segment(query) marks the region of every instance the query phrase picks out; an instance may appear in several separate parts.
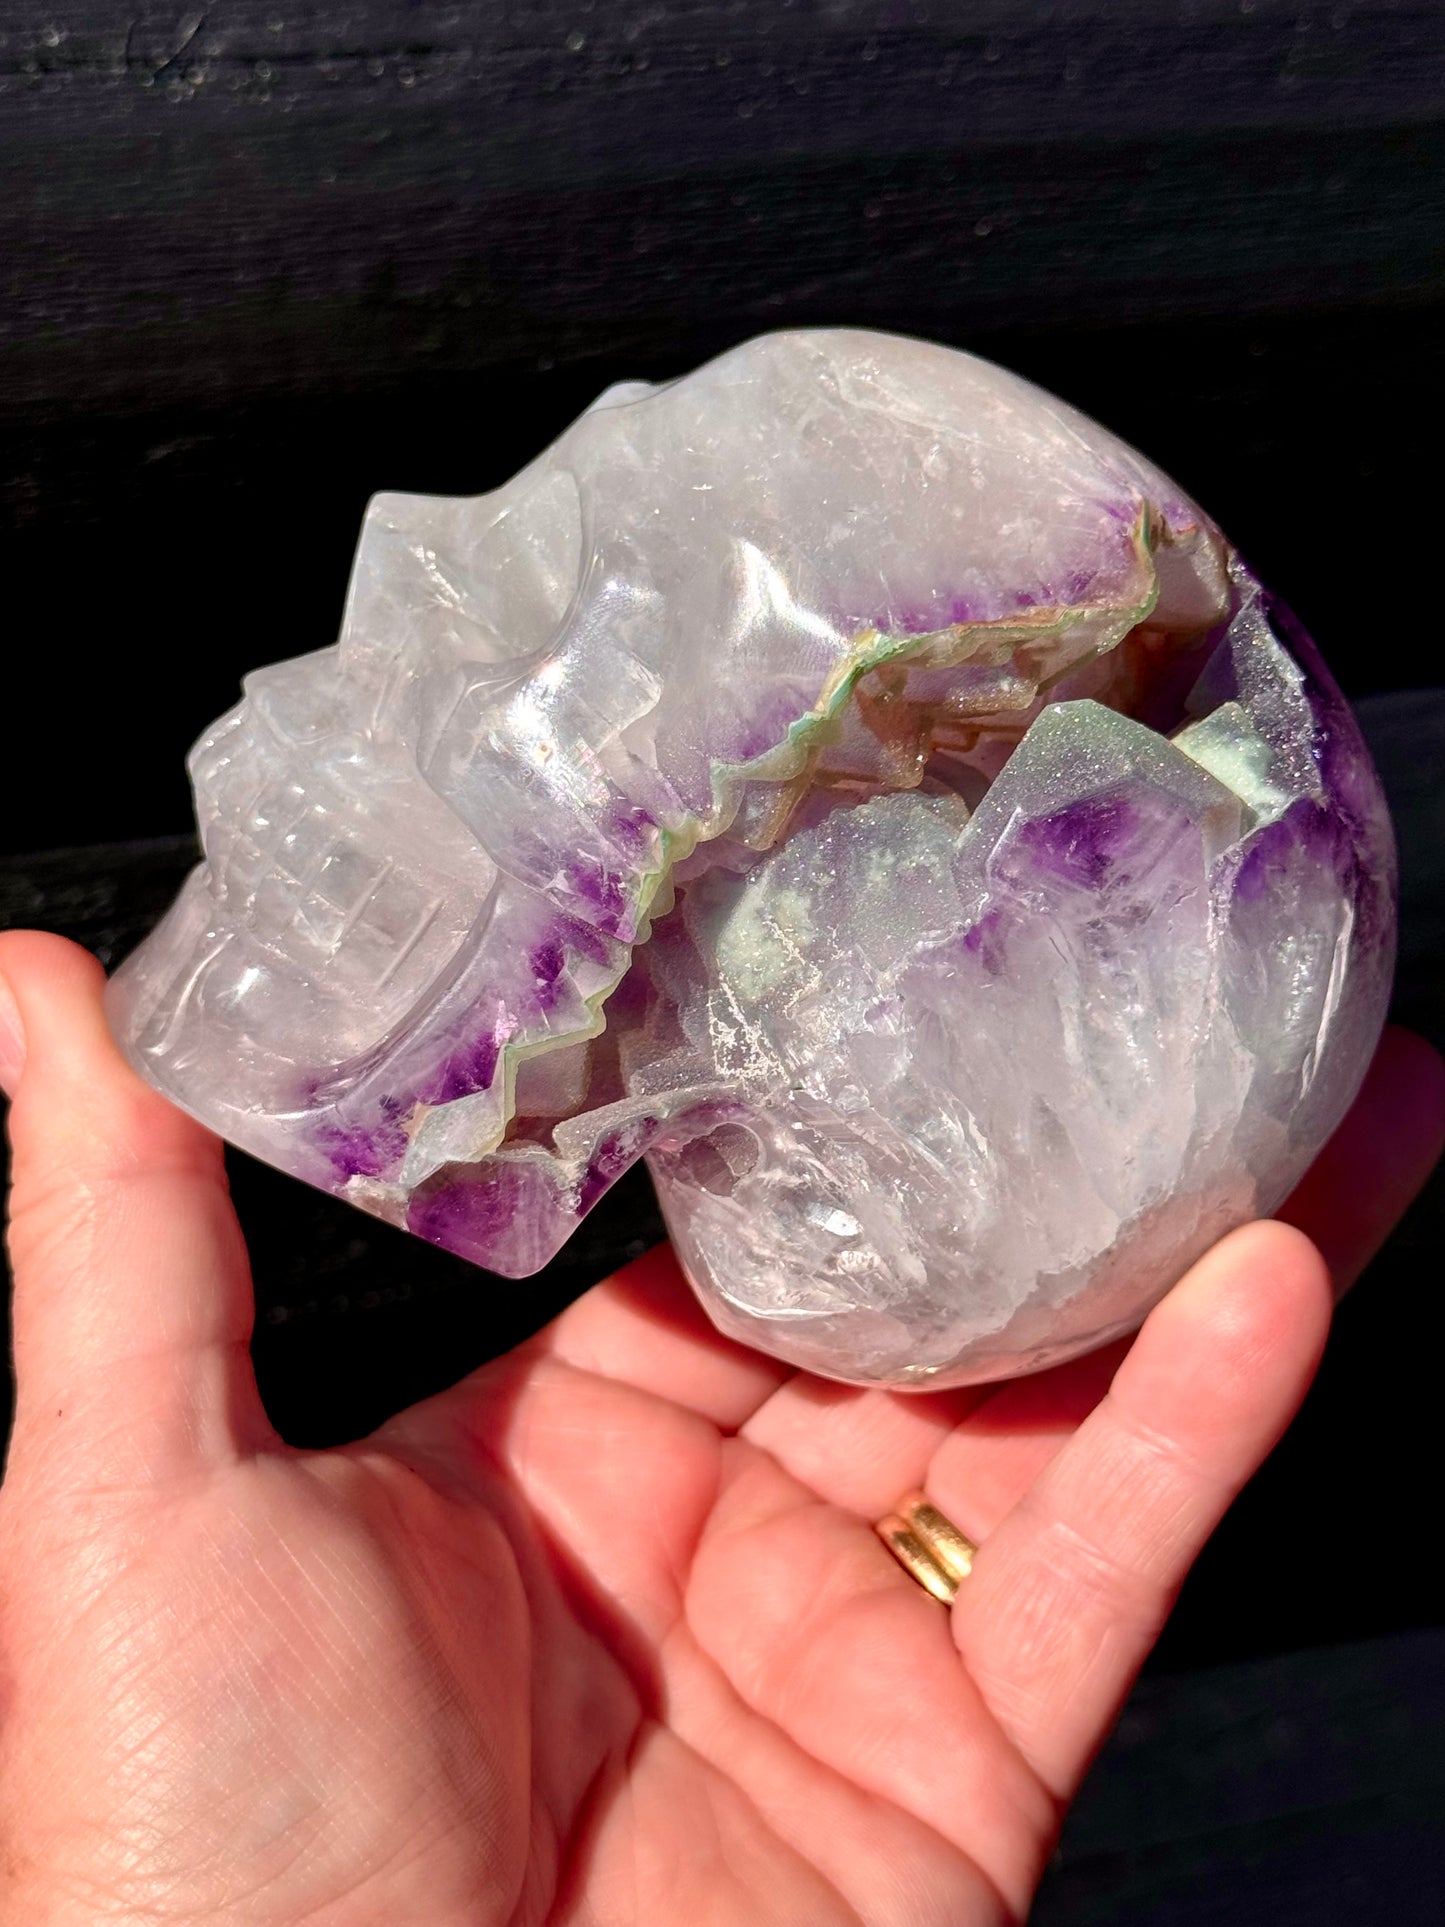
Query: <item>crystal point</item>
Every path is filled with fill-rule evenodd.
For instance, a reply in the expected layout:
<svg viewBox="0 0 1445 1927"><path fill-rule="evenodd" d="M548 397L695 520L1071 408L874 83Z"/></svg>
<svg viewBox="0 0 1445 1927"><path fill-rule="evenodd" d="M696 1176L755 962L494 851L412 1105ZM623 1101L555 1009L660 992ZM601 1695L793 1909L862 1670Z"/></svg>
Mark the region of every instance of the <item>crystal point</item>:
<svg viewBox="0 0 1445 1927"><path fill-rule="evenodd" d="M543 1265L620 1173L645 1156L685 1268L715 1321L750 1344L842 1380L935 1387L1033 1370L1129 1329L1214 1237L1281 1202L1349 1104L1382 1024L1394 951L1393 846L1378 783L1350 714L1309 642L1178 487L1104 430L1010 374L958 351L862 332L762 336L671 385L614 387L511 483L475 499L379 495L368 509L339 644L260 671L191 757L205 859L163 923L111 984L112 1019L132 1060L159 1088L244 1148L495 1271L519 1278Z"/></svg>

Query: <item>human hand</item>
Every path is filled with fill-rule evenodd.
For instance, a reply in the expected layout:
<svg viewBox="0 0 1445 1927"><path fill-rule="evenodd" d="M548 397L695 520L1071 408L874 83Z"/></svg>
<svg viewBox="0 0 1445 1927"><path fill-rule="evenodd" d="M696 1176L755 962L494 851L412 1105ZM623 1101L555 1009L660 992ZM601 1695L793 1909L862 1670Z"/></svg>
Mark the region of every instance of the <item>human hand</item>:
<svg viewBox="0 0 1445 1927"><path fill-rule="evenodd" d="M1301 1231L1271 1222L1238 1230L1200 1261L1126 1345L1027 1381L924 1397L851 1390L791 1372L716 1335L660 1250L597 1287L535 1339L347 1448L296 1452L268 1427L249 1362L252 1295L217 1141L142 1085L117 1055L102 1021L99 968L73 945L26 933L0 938L0 1006L8 978L24 1026L24 1068L0 1072L13 1089L16 1427L0 1508L0 1920L35 1927L166 1921L276 1927L459 1927L678 1922L949 1927L1022 1918L1068 1803L1203 1540L1293 1414L1323 1344L1331 1295L1325 1263ZM1396 1032L1297 1206L1342 1279L1359 1268L1422 1180L1440 1144L1445 1084L1429 1047ZM917 1485L983 1546L950 1614L894 1564L869 1524Z"/></svg>

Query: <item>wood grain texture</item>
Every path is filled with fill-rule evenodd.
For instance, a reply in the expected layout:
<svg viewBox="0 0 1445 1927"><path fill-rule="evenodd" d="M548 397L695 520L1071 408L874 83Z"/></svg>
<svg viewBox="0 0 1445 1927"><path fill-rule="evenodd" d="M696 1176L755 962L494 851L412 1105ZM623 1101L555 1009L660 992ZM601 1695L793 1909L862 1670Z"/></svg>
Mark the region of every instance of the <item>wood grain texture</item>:
<svg viewBox="0 0 1445 1927"><path fill-rule="evenodd" d="M0 11L0 538L8 636L45 683L43 743L65 734L56 758L0 757L0 850L184 833L190 816L182 753L254 665L331 641L363 505L375 488L474 493L509 475L614 377L666 377L767 326L848 322L900 329L979 349L1056 389L1136 442L1197 493L1311 625L1351 691L1400 685L1414 674L1376 635L1379 557L1399 547L1399 483L1441 389L1445 238L1445 13L1436 0L807 0L336 0L149 7L22 0Z"/></svg>
<svg viewBox="0 0 1445 1927"><path fill-rule="evenodd" d="M27 420L65 407L123 407L365 387L419 370L476 370L531 356L601 356L680 337L701 347L783 320L848 318L926 332L1257 311L1438 292L1445 250L1439 203L1445 86L1445 11L1428 0L1306 5L1270 0L1070 0L1066 3L712 0L286 6L283 0L235 0L209 8L19 7L0 46L0 158L9 187L0 216L0 251L10 288L0 316L0 407Z"/></svg>

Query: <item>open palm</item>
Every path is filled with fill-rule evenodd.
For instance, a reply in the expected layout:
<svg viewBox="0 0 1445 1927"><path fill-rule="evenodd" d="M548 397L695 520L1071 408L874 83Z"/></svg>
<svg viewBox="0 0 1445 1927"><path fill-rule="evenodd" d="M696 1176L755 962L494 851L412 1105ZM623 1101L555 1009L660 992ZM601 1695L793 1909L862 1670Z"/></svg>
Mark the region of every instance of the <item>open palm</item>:
<svg viewBox="0 0 1445 1927"><path fill-rule="evenodd" d="M945 1927L1022 1918L1066 1805L1204 1538L1294 1411L1322 1346L1330 1297L1325 1260L1283 1223L1249 1226L1214 1249L1157 1309L1134 1344L1010 1386L917 1398L849 1390L795 1374L717 1336L660 1252L596 1288L535 1340L341 1451L293 1452L266 1424L248 1360L251 1293L216 1142L138 1083L105 1036L96 966L59 940L19 934L0 942L29 1045L13 1108L18 1416L0 1523L0 1919L49 1924L153 1921L450 1927L502 1923L862 1923ZM1356 1113L1294 1204L1341 1276L1359 1268L1423 1176L1439 1144L1439 1064L1416 1039L1388 1039ZM894 1565L869 1523L918 1485L984 1547L950 1614Z"/></svg>

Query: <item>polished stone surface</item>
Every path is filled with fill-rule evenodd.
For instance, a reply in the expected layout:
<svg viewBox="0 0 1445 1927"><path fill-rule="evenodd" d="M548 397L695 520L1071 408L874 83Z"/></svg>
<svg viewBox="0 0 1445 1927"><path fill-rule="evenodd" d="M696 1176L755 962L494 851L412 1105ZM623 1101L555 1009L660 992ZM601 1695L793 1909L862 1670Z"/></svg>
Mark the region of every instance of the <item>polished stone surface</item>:
<svg viewBox="0 0 1445 1927"><path fill-rule="evenodd" d="M1218 1232L1279 1202L1349 1102L1382 1021L1393 947L1393 848L1377 780L1351 717L1311 647L1175 485L1100 428L991 364L912 341L839 331L760 338L666 388L615 387L511 484L475 500L378 496L367 518L340 645L250 677L245 698L192 757L205 862L111 993L118 1032L147 1076L238 1144L494 1270L520 1277L543 1265L615 1179L645 1154L681 1256L715 1318L753 1343L838 1378L938 1385L1026 1370L1127 1329Z"/></svg>

